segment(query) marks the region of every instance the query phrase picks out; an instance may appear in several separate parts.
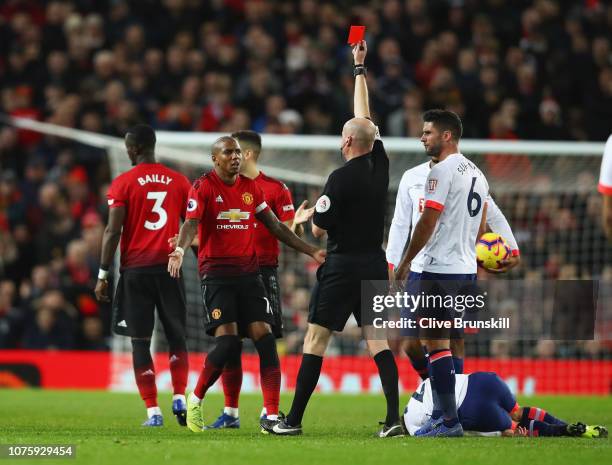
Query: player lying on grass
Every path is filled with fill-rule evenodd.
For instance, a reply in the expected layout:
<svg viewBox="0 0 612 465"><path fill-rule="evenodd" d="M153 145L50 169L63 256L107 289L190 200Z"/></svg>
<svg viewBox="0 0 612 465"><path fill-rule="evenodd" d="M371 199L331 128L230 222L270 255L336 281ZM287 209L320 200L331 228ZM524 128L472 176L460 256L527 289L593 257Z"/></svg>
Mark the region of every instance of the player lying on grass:
<svg viewBox="0 0 612 465"><path fill-rule="evenodd" d="M476 435L513 437L518 436L534 437L545 436L562 436L592 438L605 438L609 434L605 426L589 426L579 422L570 424L555 417L543 409L536 407L520 407L507 385L495 372L476 372L468 375L456 375L455 394L458 410L459 420L464 430ZM411 396L402 418L405 430L412 436L431 417L433 406L431 383L427 378L419 386L416 392Z"/></svg>

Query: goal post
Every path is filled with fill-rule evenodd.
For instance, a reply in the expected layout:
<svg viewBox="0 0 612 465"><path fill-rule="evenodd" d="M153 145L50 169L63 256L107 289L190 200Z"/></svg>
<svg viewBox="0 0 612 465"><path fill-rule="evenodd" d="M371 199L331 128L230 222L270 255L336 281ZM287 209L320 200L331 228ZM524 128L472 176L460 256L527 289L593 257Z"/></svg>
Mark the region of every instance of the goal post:
<svg viewBox="0 0 612 465"><path fill-rule="evenodd" d="M596 191L604 143L532 141L461 140L460 148L487 176L493 196L510 223L521 250L522 265L510 276L533 280L556 279L592 279L607 283L607 290L612 282L612 250L603 233L600 220L601 197ZM297 207L305 199L314 204L329 174L341 165L339 136L295 136L263 134L259 168L266 173L287 183ZM570 359L579 364L582 360L610 360L610 347L606 345L612 338L612 318L607 310L602 321L598 321L596 341L574 341L570 343L547 341L495 341L487 344L466 342L467 356L517 360L553 358ZM315 280L316 265L306 257L282 246L279 269L287 337L278 342L280 355L300 353L310 291ZM224 134L157 131L157 160L182 172L192 181L211 168L210 149L213 142ZM34 131L106 150L112 178L131 168L122 139L24 119L2 117L4 122L25 130ZM404 171L428 160L419 139L386 138L382 136L390 159L390 187L387 205L387 230L391 221L399 182ZM195 256L188 252L184 269L188 306L188 350L205 353L211 341L204 333L200 287ZM350 327L345 332L334 336L328 354L349 355L366 353L365 345L355 336L359 333ZM130 346L124 337L113 336L113 349L116 353L129 352ZM165 338L156 324L155 350L165 351ZM253 348L245 344L246 351Z"/></svg>

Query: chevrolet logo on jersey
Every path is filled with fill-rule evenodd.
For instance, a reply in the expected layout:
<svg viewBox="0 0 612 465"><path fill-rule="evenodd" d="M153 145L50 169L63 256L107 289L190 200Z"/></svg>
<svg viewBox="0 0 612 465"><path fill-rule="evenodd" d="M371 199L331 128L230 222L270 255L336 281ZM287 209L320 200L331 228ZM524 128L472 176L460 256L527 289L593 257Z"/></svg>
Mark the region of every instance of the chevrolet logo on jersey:
<svg viewBox="0 0 612 465"><path fill-rule="evenodd" d="M250 217L250 212L244 212L239 209L229 209L231 210L219 212L217 219L225 220L229 220L230 223L235 223L239 222L243 220L248 220Z"/></svg>

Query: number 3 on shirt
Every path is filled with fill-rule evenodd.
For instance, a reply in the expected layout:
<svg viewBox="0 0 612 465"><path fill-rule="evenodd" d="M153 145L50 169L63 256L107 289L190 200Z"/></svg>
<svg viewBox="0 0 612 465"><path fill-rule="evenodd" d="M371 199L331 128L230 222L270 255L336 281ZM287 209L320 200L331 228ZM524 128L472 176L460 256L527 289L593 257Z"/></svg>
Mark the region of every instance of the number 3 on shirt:
<svg viewBox="0 0 612 465"><path fill-rule="evenodd" d="M468 211L471 217L475 217L479 212L481 208L482 204L482 199L480 195L476 192L474 192L474 189L477 178L473 177L470 191L468 197L467 201L467 205ZM477 204L472 209L474 200Z"/></svg>
<svg viewBox="0 0 612 465"><path fill-rule="evenodd" d="M147 199L156 200L151 210L152 212L157 214L159 217L158 221L154 222L146 221L145 220L144 227L149 230L158 230L164 227L167 222L168 218L167 212L162 206L163 203L168 192L147 192Z"/></svg>

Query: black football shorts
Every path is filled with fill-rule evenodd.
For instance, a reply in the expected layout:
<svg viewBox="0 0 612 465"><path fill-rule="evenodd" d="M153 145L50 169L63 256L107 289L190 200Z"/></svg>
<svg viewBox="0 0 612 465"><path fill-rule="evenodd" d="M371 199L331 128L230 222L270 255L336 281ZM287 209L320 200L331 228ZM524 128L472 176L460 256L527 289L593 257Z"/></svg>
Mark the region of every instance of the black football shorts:
<svg viewBox="0 0 612 465"><path fill-rule="evenodd" d="M204 310L205 329L207 334L213 336L218 326L234 322L238 324L239 336L248 338L247 329L250 323L261 321L273 327L274 323L274 317L261 275L257 273L248 275L228 277L204 277L201 282L202 295Z"/></svg>
<svg viewBox="0 0 612 465"><path fill-rule="evenodd" d="M466 315L470 318L470 313L457 311L452 303L459 297L463 300L466 295L476 296L478 289L476 285L477 274L442 274L423 271L418 282L420 293L424 299L416 310L416 314L419 325L418 331L420 339L461 339L465 335L462 326L457 327L454 319L463 319ZM443 322L449 322L450 328L441 326Z"/></svg>
<svg viewBox="0 0 612 465"><path fill-rule="evenodd" d="M160 319L168 336L180 337L185 338L186 330L186 302L184 284L182 278L176 279L170 276L165 265L159 266L127 269L122 271L118 283L113 303L113 320L112 327L115 334L136 338L151 338L154 326L154 310L156 307Z"/></svg>
<svg viewBox="0 0 612 465"><path fill-rule="evenodd" d="M372 324L373 314L362 314L361 300L362 294L362 281L386 281L388 277L387 264L384 252L379 253L359 254L331 254L327 256L325 263L321 265L317 271L317 282L314 287L311 296L308 321L334 331L342 331L351 314L353 314L359 326L368 326Z"/></svg>
<svg viewBox="0 0 612 465"><path fill-rule="evenodd" d="M272 329L274 336L278 339L283 337L283 324L282 313L281 298L278 274L278 268L276 267L266 266L268 267L260 267L260 273L261 273L266 292L274 318L274 324Z"/></svg>

